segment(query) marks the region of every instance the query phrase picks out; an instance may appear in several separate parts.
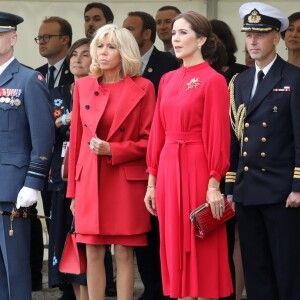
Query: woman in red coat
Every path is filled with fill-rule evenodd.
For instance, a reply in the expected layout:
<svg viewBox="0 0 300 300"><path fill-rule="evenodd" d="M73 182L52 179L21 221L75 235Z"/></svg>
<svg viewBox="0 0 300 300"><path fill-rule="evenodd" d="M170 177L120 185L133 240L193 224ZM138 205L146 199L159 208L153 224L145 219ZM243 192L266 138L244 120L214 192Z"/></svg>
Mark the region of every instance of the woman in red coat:
<svg viewBox="0 0 300 300"><path fill-rule="evenodd" d="M73 106L69 156L69 175L67 196L72 199L71 208L75 216L75 226L77 234L77 242L86 244L87 258L87 276L89 296L90 300L99 300L104 299L105 287L105 275L104 262L105 244L115 244L115 253L117 268L117 287L118 295L124 299L132 300L133 294L134 277L133 256L133 246L143 246L147 244L146 234L150 229L149 214L144 205L143 198L147 179L145 159L149 133L155 106L155 95L154 88L151 82L139 76L141 65L141 61L138 46L133 36L128 30L109 24L99 29L91 44L90 50L92 58L91 75L76 81L74 92L74 102Z"/></svg>
<svg viewBox="0 0 300 300"><path fill-rule="evenodd" d="M212 33L210 24L204 16L194 12L188 12L177 16L173 21L172 41L176 57L183 60L183 66L177 70L165 74L160 82L157 105L148 146L147 158L149 177L147 193L145 197L145 202L148 209L153 215L158 215L160 234L160 254L164 295L169 295L173 298L188 299L215 299L228 296L233 292L228 260L226 229L225 224L215 230L203 239L195 237L194 228L191 223L189 217L190 212L203 203L208 202L212 213L215 218L219 218L224 213L224 200L219 189L219 185L229 166L230 131L229 114L229 95L225 78L211 67L208 62L215 62L216 38Z"/></svg>

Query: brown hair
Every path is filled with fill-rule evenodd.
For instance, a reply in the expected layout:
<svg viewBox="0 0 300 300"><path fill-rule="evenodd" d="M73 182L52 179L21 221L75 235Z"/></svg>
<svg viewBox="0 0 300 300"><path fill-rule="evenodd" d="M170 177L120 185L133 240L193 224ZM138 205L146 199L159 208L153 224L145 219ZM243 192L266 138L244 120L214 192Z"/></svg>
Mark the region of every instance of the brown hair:
<svg viewBox="0 0 300 300"><path fill-rule="evenodd" d="M86 38L82 38L78 40L73 43L71 47L70 47L67 55L66 60L69 66L70 63L70 60L72 56L74 51L81 46L86 44L86 45L90 46L91 40L92 39Z"/></svg>
<svg viewBox="0 0 300 300"><path fill-rule="evenodd" d="M219 72L221 71L222 67L226 66L227 59L226 50L224 45L216 35L212 32L212 28L210 23L207 18L200 14L196 12L192 11L187 11L189 12L182 13L178 15L173 19L172 25L173 27L174 22L180 19L184 19L190 24L191 28L195 33L197 37L202 37L202 36L207 38L205 42L201 48L201 52L204 60L205 60L215 69Z"/></svg>

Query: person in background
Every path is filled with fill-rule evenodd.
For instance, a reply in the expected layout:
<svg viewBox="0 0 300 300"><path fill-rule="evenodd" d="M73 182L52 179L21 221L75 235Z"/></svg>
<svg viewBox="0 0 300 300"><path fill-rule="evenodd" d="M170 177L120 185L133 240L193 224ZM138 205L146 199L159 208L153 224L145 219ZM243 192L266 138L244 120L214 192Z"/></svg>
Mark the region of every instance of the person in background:
<svg viewBox="0 0 300 300"><path fill-rule="evenodd" d="M51 219L49 235L48 278L48 283L51 288L71 283L77 300L88 300L88 294L86 284L86 279L84 275L80 276L60 273L58 269L67 234L70 229L73 217L69 208L70 204L66 197L66 189L67 183L62 180L61 173L62 164L64 155L69 142L70 125L72 117L72 112L73 92L75 83L72 83L56 87L50 91L50 98L51 98L56 129L56 138L51 165L51 173L48 186L48 190L51 194ZM88 75L91 62L91 57L89 51L90 39L82 38L73 43L66 58L70 71L74 76L75 82L80 78ZM67 299L67 295L62 299Z"/></svg>
<svg viewBox="0 0 300 300"><path fill-rule="evenodd" d="M287 30L283 31L281 35L285 42L286 47L288 51L288 57L287 61L292 64L298 67L300 67L300 12L295 12L288 17L289 23Z"/></svg>
<svg viewBox="0 0 300 300"><path fill-rule="evenodd" d="M54 125L51 112L48 89L44 78L40 73L21 65L14 56L14 47L17 42L17 25L24 21L22 17L6 12L0 12L0 151L0 261L0 299L11 300L31 300L30 240L31 232L31 219L25 218L14 218L10 215L18 209L21 215L25 212L31 214L30 206L36 203L48 175L54 139Z"/></svg>
<svg viewBox="0 0 300 300"><path fill-rule="evenodd" d="M247 48L251 56L255 61L255 66L239 74L230 85L231 105L231 147L230 168L226 176L226 193L229 201L234 201L236 210L245 280L247 299L252 300L294 300L299 299L300 291L299 281L300 273L300 225L300 118L300 69L284 61L276 52L276 47L280 41L280 33L288 28L288 20L281 11L274 7L260 2L250 2L242 5L238 11L243 21L241 32L245 32L245 40Z"/></svg>
<svg viewBox="0 0 300 300"><path fill-rule="evenodd" d="M203 16L193 11L177 15L173 21L172 42L176 57L183 60L183 66L177 70L167 73L162 77L159 87L158 100L150 135L147 153L147 161L149 177L146 195L144 200L147 208L152 215L158 216L160 233L160 253L164 294L178 299L215 299L228 296L233 292L228 259L226 228L225 223L204 239L197 238L194 233L194 228L189 218L190 213L201 204L208 202L214 218L218 218L224 214L224 199L219 189L219 185L229 166L229 147L230 143L229 120L229 95L225 78L211 67L207 61L213 61L218 42L216 36L212 33L210 22Z"/></svg>
<svg viewBox="0 0 300 300"><path fill-rule="evenodd" d="M113 23L114 19L114 16L110 8L106 5L102 3L98 2L93 2L87 4L84 10L84 25L85 33L86 37L91 39L93 38L96 31L98 29L104 25L107 24Z"/></svg>
<svg viewBox="0 0 300 300"><path fill-rule="evenodd" d="M182 12L176 7L174 6L164 6L157 10L155 19L156 23L156 28L157 34L159 38L163 43L164 47L164 50L173 54L174 56L174 50L172 44L172 21L174 17L175 17Z"/></svg>
<svg viewBox="0 0 300 300"><path fill-rule="evenodd" d="M240 300L241 298L244 287L244 279L239 245L238 230L236 223L236 219L234 218L226 223L227 232L229 260L234 289L234 293L230 297L222 298L228 300ZM236 63L236 58L235 54L238 50L235 38L228 24L223 21L214 19L210 21L212 28L213 33L216 34L223 44L225 45L227 57L226 65L222 69L221 73L225 76L228 85L230 81L231 81L232 77L238 74L249 68L245 65ZM225 178L223 178L220 185L222 193L225 193Z"/></svg>
<svg viewBox="0 0 300 300"><path fill-rule="evenodd" d="M74 96L69 154L69 171L67 197L72 199L71 209L75 216L76 241L86 244L87 260L87 276L89 300L103 300L105 292L105 278L104 257L106 244L114 244L117 270L117 277L116 281L118 297L125 300L132 300L134 281L133 246L147 245L147 233L150 229L150 217L143 203L143 196L147 177L145 172L146 168L146 163L145 159L149 133L155 106L155 93L153 85L150 81L140 76L141 60L137 43L129 30L109 24L98 29L90 48L92 58L91 75L77 80L74 91Z"/></svg>
<svg viewBox="0 0 300 300"><path fill-rule="evenodd" d="M127 17L123 22L123 27L127 28L132 33L138 44L142 61L142 65L141 72L143 77L149 79L154 85L157 94L160 78L166 73L178 68L179 64L175 57L165 52L159 51L154 45L156 37L156 24L154 18L148 13L140 11L136 11L134 12L129 12ZM144 286L144 292L138 300L158 300L168 298L163 296L162 289L162 285L160 265L159 248L159 231L157 218L151 215L151 230L148 234L147 238L148 242L148 246L139 247L135 247L135 251L138 269L142 281Z"/></svg>
<svg viewBox="0 0 300 300"><path fill-rule="evenodd" d="M45 18L39 28L38 35L35 40L39 47L40 56L47 58L47 64L37 68L36 70L44 76L50 90L59 85L73 82L75 77L69 72L69 67L66 61L66 56L71 45L72 41L72 27L68 21L59 17L54 16ZM31 219L31 264L32 290L37 291L42 289L42 271L44 247L43 240L42 226L39 219ZM46 216L50 216L50 210L51 204L50 195L47 190L47 186L48 182L46 180L44 189L42 192L42 197L44 212ZM38 213L35 205L32 209L32 213ZM49 231L49 218L46 221L48 233Z"/></svg>

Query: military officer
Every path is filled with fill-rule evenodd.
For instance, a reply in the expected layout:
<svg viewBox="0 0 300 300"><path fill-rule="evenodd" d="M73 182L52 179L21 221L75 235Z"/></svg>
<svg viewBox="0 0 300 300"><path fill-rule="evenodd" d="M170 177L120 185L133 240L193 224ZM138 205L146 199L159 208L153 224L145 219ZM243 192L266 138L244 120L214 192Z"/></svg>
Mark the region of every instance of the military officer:
<svg viewBox="0 0 300 300"><path fill-rule="evenodd" d="M30 251L30 222L27 218L18 217L13 218L10 213L17 217L17 214L12 212L19 209L21 217L25 209L37 202L38 196L38 191L43 188L43 184L48 173L54 139L54 123L52 119L48 89L43 76L39 73L21 65L12 53L17 40L16 26L24 21L22 17L16 15L0 11L0 151L0 300L31 300Z"/></svg>
<svg viewBox="0 0 300 300"><path fill-rule="evenodd" d="M239 13L243 21L242 32L245 32L247 50L255 61L255 66L243 72L230 84L232 137L231 152L231 167L226 176L226 190L227 194L233 195L240 235L241 249L244 268L247 294L247 300L295 300L300 298L300 207L300 69L289 64L280 58L276 51L276 47L280 40L280 32L285 30L288 26L288 20L277 8L258 2L252 2L241 5ZM232 196L227 197L232 200Z"/></svg>

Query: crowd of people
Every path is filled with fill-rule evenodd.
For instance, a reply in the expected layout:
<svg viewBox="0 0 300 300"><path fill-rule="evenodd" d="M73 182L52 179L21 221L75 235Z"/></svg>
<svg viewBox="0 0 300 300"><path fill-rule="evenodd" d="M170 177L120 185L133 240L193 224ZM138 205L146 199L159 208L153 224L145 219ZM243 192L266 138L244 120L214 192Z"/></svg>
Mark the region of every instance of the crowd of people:
<svg viewBox="0 0 300 300"><path fill-rule="evenodd" d="M24 21L22 17L6 12L0 12L0 279L0 300L31 300L33 291L42 290L43 241L42 228L36 206L40 190L49 234L48 282L50 288L59 287L62 292L61 300L104 300L106 296L116 296L121 300L132 300L134 288L134 257L145 289L139 300L181 299L186 300L241 300L245 288L248 300L297 300L299 296L300 256L300 150L300 11L287 17L275 7L259 2L249 2L240 6L239 13L242 22L241 31L245 33L245 65L237 63L236 54L238 50L234 36L229 26L221 20L210 20L196 11L181 12L176 6L164 6L158 9L155 17L143 11L130 11L120 27L114 24L114 14L106 4L92 1L84 9L85 36L72 43L72 26L62 17L52 16L43 19L35 39L41 56L48 62L35 70L21 64L14 56L14 47L17 41L17 26ZM58 270L67 233L75 222L76 242L85 246L87 263L86 275L65 274ZM192 211L206 202L214 219L222 218L225 208L224 195L236 213L236 217L223 224L202 239L197 237L189 216ZM287 62L275 52L281 38L286 44ZM62 178L61 168L68 150L68 178ZM161 51L154 46L157 35L165 48ZM117 271L113 269L111 248L113 244Z"/></svg>

